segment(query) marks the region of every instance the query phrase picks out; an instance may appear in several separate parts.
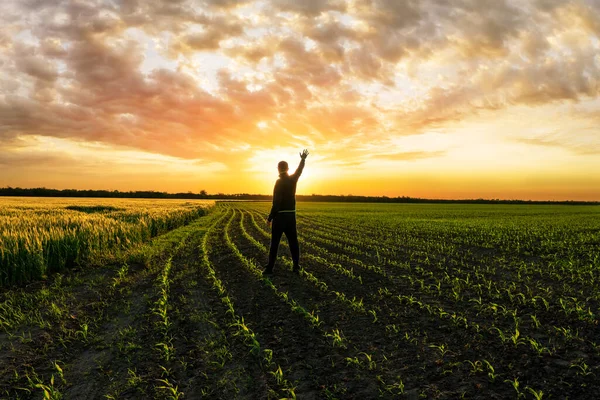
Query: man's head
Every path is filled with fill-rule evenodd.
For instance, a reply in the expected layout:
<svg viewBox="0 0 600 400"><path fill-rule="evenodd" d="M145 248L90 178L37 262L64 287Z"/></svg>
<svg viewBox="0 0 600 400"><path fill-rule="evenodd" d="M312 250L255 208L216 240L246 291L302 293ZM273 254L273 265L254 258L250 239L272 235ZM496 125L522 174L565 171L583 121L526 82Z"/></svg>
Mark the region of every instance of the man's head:
<svg viewBox="0 0 600 400"><path fill-rule="evenodd" d="M278 169L279 173L284 173L288 171L289 170L288 163L285 161L280 161L278 164Z"/></svg>

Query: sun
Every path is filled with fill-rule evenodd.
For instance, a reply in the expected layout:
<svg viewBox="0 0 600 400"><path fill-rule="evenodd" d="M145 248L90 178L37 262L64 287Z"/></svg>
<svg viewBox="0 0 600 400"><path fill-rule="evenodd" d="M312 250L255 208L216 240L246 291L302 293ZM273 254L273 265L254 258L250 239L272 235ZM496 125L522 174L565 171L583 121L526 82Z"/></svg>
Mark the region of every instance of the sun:
<svg viewBox="0 0 600 400"><path fill-rule="evenodd" d="M259 129L263 130L267 128L268 127L268 123L265 121L259 121L256 125Z"/></svg>

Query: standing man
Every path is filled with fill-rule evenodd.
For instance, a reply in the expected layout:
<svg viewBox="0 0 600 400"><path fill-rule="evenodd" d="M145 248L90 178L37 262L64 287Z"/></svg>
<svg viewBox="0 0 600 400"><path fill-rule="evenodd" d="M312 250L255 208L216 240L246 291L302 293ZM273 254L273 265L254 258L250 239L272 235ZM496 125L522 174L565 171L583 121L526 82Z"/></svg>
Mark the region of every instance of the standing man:
<svg viewBox="0 0 600 400"><path fill-rule="evenodd" d="M309 153L305 148L300 154L301 160L297 169L294 174L288 175L289 168L287 162L283 161L278 163L279 178L275 183L272 208L267 220L270 226L272 221L272 233L268 265L262 274L272 274L277 255L278 249L282 234L285 233L290 249L293 262L293 272L300 272L299 259L299 248L296 225L295 202L296 185L305 165L305 160Z"/></svg>

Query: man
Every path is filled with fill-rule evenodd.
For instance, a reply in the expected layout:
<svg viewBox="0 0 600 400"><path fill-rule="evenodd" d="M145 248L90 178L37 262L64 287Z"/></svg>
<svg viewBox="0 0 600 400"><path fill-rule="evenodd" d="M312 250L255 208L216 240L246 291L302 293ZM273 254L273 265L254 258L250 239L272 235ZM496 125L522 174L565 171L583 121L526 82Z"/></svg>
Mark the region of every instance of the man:
<svg viewBox="0 0 600 400"><path fill-rule="evenodd" d="M272 208L267 220L270 226L272 221L272 233L268 264L263 274L272 274L277 255L278 249L282 234L285 233L290 249L293 262L293 268L294 272L300 272L299 259L299 248L296 225L295 202L296 185L305 165L305 160L309 153L305 148L300 154L301 160L297 169L294 174L288 176L288 164L284 160L278 163L279 178L275 184L273 195L273 203Z"/></svg>

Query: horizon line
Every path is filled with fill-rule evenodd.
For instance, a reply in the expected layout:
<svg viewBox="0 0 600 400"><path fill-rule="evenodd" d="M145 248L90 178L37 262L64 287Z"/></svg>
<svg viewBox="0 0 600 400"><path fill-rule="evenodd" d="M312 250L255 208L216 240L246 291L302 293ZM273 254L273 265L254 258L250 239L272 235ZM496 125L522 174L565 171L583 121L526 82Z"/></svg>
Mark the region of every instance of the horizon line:
<svg viewBox="0 0 600 400"><path fill-rule="evenodd" d="M600 204L600 200L552 200L548 199L542 200L538 200L511 198L434 198L414 197L402 195L397 196L377 195L341 194L323 194L314 193L310 194L297 194L296 197L307 197L354 198L400 200L402 199L429 202L510 202L537 203L567 203L590 204ZM64 189L58 189L42 187L36 187L28 188L7 186L5 187L0 187L0 197L19 197L15 194L4 195L2 192L12 190L30 191L41 190L51 192L101 192L127 194L134 194L149 193L162 194L170 196L186 195L199 196L208 196L218 200L218 195L236 197L246 196L257 197L268 197L272 198L272 194L246 193L223 193L225 192L212 193L202 190L198 192L186 191L188 192L170 192L154 190L139 190L123 191L115 189L76 189L72 188ZM25 196L28 197L58 197L41 195L39 196ZM102 198L106 196L88 196L92 197Z"/></svg>

